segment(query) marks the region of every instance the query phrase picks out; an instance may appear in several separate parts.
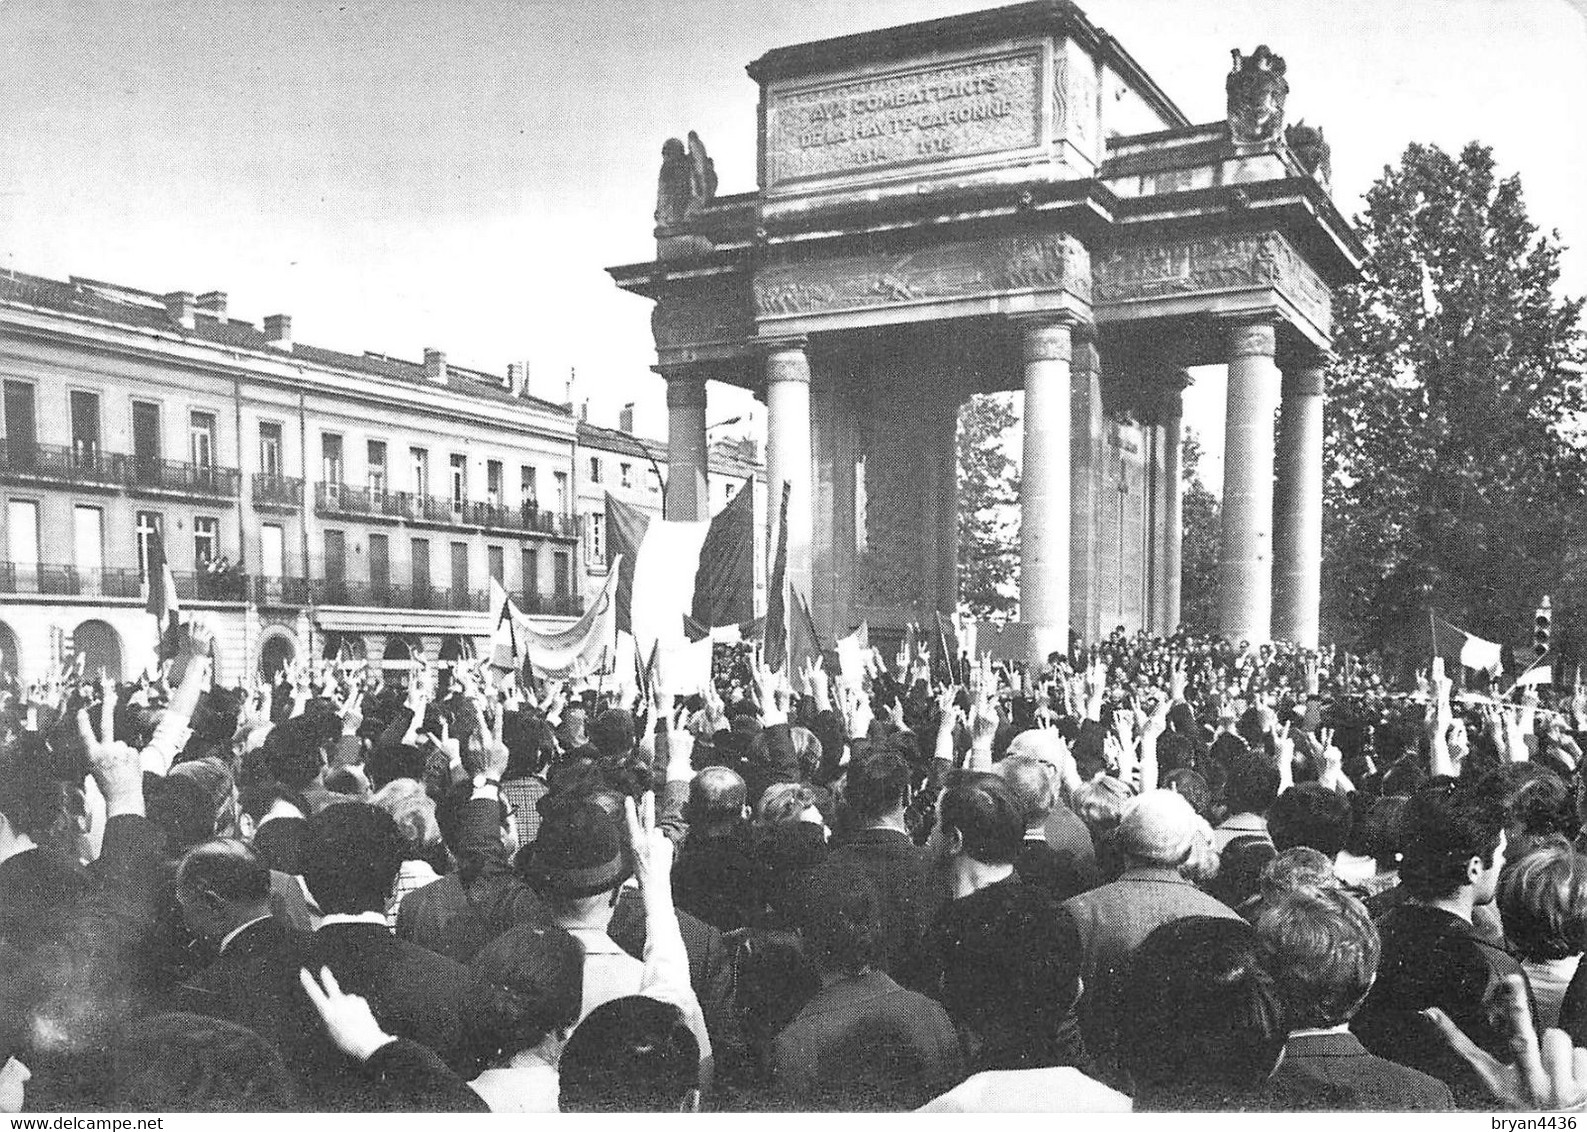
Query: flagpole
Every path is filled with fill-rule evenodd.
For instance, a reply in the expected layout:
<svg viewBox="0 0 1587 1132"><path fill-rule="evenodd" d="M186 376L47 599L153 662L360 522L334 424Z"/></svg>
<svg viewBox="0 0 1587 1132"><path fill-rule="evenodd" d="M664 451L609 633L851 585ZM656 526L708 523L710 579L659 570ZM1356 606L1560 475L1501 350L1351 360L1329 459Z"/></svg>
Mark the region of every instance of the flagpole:
<svg viewBox="0 0 1587 1132"><path fill-rule="evenodd" d="M1499 697L1501 700L1509 698L1520 685L1521 679L1529 672L1540 665L1544 659L1550 656L1550 652L1546 651L1542 654L1537 656L1517 677L1511 687Z"/></svg>

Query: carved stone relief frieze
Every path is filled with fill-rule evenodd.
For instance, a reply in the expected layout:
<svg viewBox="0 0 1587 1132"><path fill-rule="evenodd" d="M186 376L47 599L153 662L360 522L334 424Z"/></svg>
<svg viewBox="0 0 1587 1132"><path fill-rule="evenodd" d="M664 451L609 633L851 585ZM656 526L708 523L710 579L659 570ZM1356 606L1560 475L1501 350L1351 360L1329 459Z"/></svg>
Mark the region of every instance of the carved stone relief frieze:
<svg viewBox="0 0 1587 1132"><path fill-rule="evenodd" d="M1088 303L1091 297L1090 257L1082 243L1063 233L1043 233L933 246L911 251L768 264L757 272L754 284L755 313L762 318L867 309L914 302L937 301L1028 290L1065 291Z"/></svg>

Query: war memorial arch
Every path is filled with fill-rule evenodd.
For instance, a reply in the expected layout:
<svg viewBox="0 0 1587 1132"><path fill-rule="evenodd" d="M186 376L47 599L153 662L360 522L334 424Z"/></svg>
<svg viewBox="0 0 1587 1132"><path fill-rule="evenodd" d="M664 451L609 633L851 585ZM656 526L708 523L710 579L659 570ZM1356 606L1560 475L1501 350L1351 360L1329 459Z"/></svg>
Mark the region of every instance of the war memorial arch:
<svg viewBox="0 0 1587 1132"><path fill-rule="evenodd" d="M1235 52L1227 74L1208 51L1207 81L1226 83L1227 120L1194 125L1124 49L1071 3L1049 0L772 50L747 68L760 89L757 191L717 196L715 171L698 137L668 142L662 155L654 261L609 269L620 287L650 299L658 370L668 382L670 517L705 517L706 382L716 380L752 390L767 403L770 498L789 484L788 572L826 633L864 621L884 630L956 605L955 434L959 405L976 392L1024 391L1020 606L1031 659L1122 626L1167 634L1179 624L1181 403L1189 366L1228 366L1219 628L1234 639L1317 642L1321 547L1323 379L1331 332L1331 290L1357 278L1363 248L1329 196L1328 148L1319 131L1285 123L1285 62L1265 46Z"/></svg>

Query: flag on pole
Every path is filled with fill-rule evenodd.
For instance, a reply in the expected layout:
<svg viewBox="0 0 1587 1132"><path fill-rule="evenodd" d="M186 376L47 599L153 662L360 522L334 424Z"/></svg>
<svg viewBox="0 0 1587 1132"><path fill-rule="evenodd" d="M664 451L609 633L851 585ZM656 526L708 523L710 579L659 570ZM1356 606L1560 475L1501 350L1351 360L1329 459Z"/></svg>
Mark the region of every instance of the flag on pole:
<svg viewBox="0 0 1587 1132"><path fill-rule="evenodd" d="M868 630L868 623L864 621L850 634L837 640L836 645L839 673L854 687L860 687L866 667L866 655L869 649Z"/></svg>
<svg viewBox="0 0 1587 1132"><path fill-rule="evenodd" d="M499 614L491 635L490 666L504 672L518 671L522 656L519 647L513 605L509 596L498 580L493 575L490 579L490 608L498 610Z"/></svg>
<svg viewBox="0 0 1587 1132"><path fill-rule="evenodd" d="M803 594L795 592L792 596L795 616L791 620L789 639L789 649L791 670L796 672L815 660L823 657L824 653L809 605Z"/></svg>
<svg viewBox="0 0 1587 1132"><path fill-rule="evenodd" d="M966 683L959 676L959 660L961 653L957 629L952 619L939 609L935 614L936 618L939 645L946 662L946 677L949 682L955 684Z"/></svg>
<svg viewBox="0 0 1587 1132"><path fill-rule="evenodd" d="M1498 672L1502 665L1502 648L1500 644L1488 641L1467 632L1442 619L1432 613L1433 654L1443 658L1449 664L1457 663L1467 668L1480 671Z"/></svg>
<svg viewBox="0 0 1587 1132"><path fill-rule="evenodd" d="M1523 672L1516 681L1514 687L1519 688L1533 686L1552 685L1552 676L1551 665L1541 664Z"/></svg>
<svg viewBox="0 0 1587 1132"><path fill-rule="evenodd" d="M147 611L156 618L159 636L158 657L161 662L176 658L180 640L179 625L180 608L173 575L163 547L163 540L159 531L151 531L147 544L147 557L145 573Z"/></svg>
<svg viewBox="0 0 1587 1132"><path fill-rule="evenodd" d="M776 530L776 547L768 589L768 606L765 618L764 661L772 672L782 671L787 662L789 635L789 611L787 593L787 523L791 484L785 481L782 485Z"/></svg>
<svg viewBox="0 0 1587 1132"><path fill-rule="evenodd" d="M614 560L607 581L578 622L564 630L547 632L537 626L518 609L503 589L492 578L491 607L501 615L492 631L492 665L514 653L541 677L556 679L570 678L593 672L598 660L604 672L607 652L615 654L616 641L614 596L621 560Z"/></svg>

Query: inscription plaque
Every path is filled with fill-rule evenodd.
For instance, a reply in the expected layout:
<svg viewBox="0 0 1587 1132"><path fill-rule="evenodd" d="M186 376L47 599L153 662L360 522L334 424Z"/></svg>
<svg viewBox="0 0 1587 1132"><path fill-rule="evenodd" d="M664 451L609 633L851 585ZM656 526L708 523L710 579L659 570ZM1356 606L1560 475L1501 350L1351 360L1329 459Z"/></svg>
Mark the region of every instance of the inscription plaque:
<svg viewBox="0 0 1587 1132"><path fill-rule="evenodd" d="M1041 55L1032 51L787 91L772 90L768 96L765 158L768 189L810 179L847 175L924 162L951 160L1036 146L1040 141Z"/></svg>

